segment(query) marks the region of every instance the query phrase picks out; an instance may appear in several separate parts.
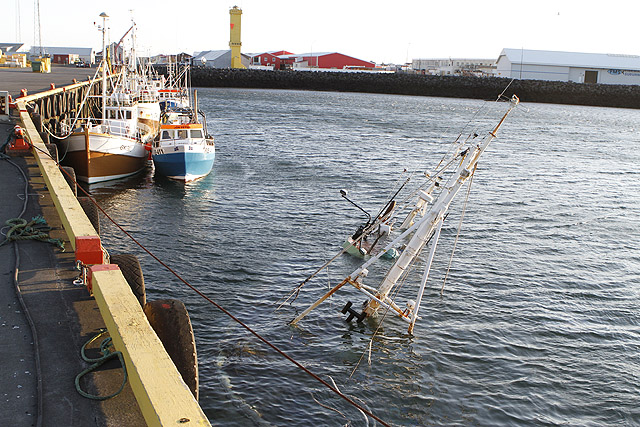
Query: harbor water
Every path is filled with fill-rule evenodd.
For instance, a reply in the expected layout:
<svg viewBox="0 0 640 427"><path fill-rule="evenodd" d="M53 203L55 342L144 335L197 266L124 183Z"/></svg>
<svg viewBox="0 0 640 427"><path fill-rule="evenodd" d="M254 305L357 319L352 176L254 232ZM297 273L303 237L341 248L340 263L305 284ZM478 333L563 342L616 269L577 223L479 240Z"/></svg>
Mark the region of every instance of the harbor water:
<svg viewBox="0 0 640 427"><path fill-rule="evenodd" d="M294 327L287 325L300 311L358 267L360 261L344 254L303 288L297 300L276 312L277 302L338 251L343 241L366 217L341 197L339 189L348 189L350 198L370 212L377 212L400 181L413 171L431 170L461 131L486 134L506 109L506 104L473 100L348 93L223 89L198 89L199 107L207 113L209 131L216 137L216 160L211 175L187 185L155 176L152 169L142 175L89 188L114 219L197 288L325 380L390 424L410 426L441 425L639 425L640 417L640 110L523 103L511 114L479 163L453 253L467 190L461 191L446 221L414 336L407 335L405 322L393 317L348 323L340 311L348 300L359 306L365 297L347 286ZM247 426L368 425L360 412L270 349L167 272L102 217L103 241L111 253L135 253L141 260L149 299L179 298L187 305L195 330L200 368L200 403L214 425ZM414 299L423 265L404 284L398 304ZM365 281L375 288L390 263L385 260Z"/></svg>

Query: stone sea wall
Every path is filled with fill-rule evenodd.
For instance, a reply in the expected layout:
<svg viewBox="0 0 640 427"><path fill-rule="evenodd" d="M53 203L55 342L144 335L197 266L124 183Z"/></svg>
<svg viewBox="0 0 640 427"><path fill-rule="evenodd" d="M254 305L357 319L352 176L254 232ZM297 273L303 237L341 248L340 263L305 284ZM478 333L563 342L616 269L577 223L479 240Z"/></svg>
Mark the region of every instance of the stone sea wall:
<svg viewBox="0 0 640 427"><path fill-rule="evenodd" d="M192 87L217 87L283 89L374 93L481 99L494 99L507 88L505 96L517 95L522 102L534 102L630 108L640 108L640 86L589 84L554 82L531 80L513 80L502 78L485 78L450 76L432 76L400 73L388 74L363 73L310 72L247 70L219 69L200 67L193 67L191 73ZM167 71L162 67L156 67L161 74Z"/></svg>

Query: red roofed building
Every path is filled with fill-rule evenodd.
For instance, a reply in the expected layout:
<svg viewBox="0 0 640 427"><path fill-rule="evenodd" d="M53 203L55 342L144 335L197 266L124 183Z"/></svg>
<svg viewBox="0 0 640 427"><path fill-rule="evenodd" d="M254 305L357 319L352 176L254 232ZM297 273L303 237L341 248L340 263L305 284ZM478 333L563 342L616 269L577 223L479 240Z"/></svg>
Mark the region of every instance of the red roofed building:
<svg viewBox="0 0 640 427"><path fill-rule="evenodd" d="M295 54L283 55L278 56L286 65L290 66L294 69L299 68L343 69L374 69L375 63L362 60L339 53L335 52L320 52L316 53Z"/></svg>
<svg viewBox="0 0 640 427"><path fill-rule="evenodd" d="M273 66L275 70L279 70L281 66L281 59L278 57L281 55L291 55L292 53L287 51L281 50L283 51L275 51L265 52L258 54L252 55L251 65L258 66Z"/></svg>

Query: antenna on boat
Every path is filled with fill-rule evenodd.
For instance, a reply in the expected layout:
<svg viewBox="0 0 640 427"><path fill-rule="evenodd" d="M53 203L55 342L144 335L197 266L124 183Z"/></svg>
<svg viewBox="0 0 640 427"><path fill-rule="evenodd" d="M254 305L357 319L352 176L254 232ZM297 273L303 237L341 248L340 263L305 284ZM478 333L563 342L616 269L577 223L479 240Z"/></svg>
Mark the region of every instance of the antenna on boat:
<svg viewBox="0 0 640 427"><path fill-rule="evenodd" d="M372 219L371 215L365 210L347 197L348 192L344 189L341 189L340 192L341 196L346 200L356 207L360 210L367 215L368 219L367 224L370 224Z"/></svg>
<svg viewBox="0 0 640 427"><path fill-rule="evenodd" d="M106 21L109 16L103 11L99 16L103 19L102 32L102 125L104 125L106 117L106 66L107 62L106 43L105 37L106 33Z"/></svg>

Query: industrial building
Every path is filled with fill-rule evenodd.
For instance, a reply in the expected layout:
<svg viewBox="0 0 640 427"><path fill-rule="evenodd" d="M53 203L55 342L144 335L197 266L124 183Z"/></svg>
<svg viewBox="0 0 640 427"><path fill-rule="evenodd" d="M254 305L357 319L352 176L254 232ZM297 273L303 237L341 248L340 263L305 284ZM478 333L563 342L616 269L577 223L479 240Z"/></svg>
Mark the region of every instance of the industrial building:
<svg viewBox="0 0 640 427"><path fill-rule="evenodd" d="M49 55L52 59L53 63L70 64L78 60L82 61L82 62L91 64L95 63L95 53L93 48L67 47L46 47L32 46L29 53L30 58L36 57L41 55Z"/></svg>
<svg viewBox="0 0 640 427"><path fill-rule="evenodd" d="M424 74L437 75L464 75L489 76L494 74L495 64L495 59L458 58L442 58L438 59L412 59L412 69L417 72Z"/></svg>
<svg viewBox="0 0 640 427"><path fill-rule="evenodd" d="M211 50L199 52L195 52L192 61L193 66L204 66L212 68L232 68L232 49L227 50ZM244 67L248 67L251 60L249 56L241 53L241 62Z"/></svg>
<svg viewBox="0 0 640 427"><path fill-rule="evenodd" d="M0 43L0 51L1 51L6 54L11 54L16 53L22 48L23 44L24 43Z"/></svg>
<svg viewBox="0 0 640 427"><path fill-rule="evenodd" d="M640 56L632 55L584 53L519 49L512 49L504 48L497 61L496 76L509 78L586 83L633 85L640 85Z"/></svg>
<svg viewBox="0 0 640 427"><path fill-rule="evenodd" d="M27 57L26 53L19 53L19 51L23 45L22 43L0 43L0 67L16 67L23 68L27 66Z"/></svg>
<svg viewBox="0 0 640 427"><path fill-rule="evenodd" d="M282 63L280 56L285 55L292 55L292 53L284 50L276 51L263 52L255 54L251 54L251 63L252 67L269 67L272 69L278 70L281 69Z"/></svg>
<svg viewBox="0 0 640 427"><path fill-rule="evenodd" d="M339 53L335 52L318 52L316 53L293 54L285 55L280 55L279 58L286 67L294 69L306 69L310 68L329 69L356 69L369 70L375 68L375 63L362 60Z"/></svg>

